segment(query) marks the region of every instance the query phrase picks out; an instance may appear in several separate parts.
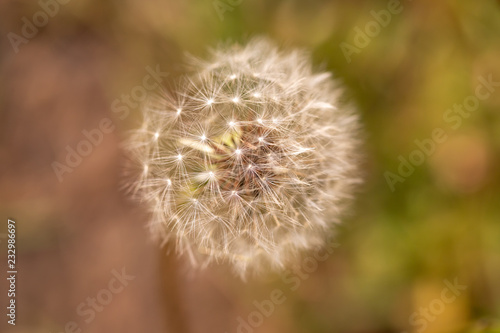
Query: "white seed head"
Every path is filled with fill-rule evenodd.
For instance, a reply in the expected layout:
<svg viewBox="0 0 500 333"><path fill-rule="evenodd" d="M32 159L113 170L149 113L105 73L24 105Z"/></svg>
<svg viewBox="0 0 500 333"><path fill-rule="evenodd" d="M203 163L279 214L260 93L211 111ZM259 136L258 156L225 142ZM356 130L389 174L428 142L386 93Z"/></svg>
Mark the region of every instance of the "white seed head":
<svg viewBox="0 0 500 333"><path fill-rule="evenodd" d="M340 102L342 91L328 73L314 73L309 57L304 51L282 51L266 40L256 39L244 46L224 47L214 50L209 61L195 60L194 71L186 76L179 90L157 100L156 104L143 110L144 125L132 134L127 147L131 158L139 168L129 168L134 177L129 184L135 195L142 200L151 213L150 229L153 236L162 240L173 239L180 253L185 253L194 263L227 260L242 277L249 271L278 270L297 264L305 251L324 246L333 226L339 222L352 198L355 187L360 181L357 171L359 144L359 124L357 115ZM151 133L155 133L156 140L151 140Z"/></svg>

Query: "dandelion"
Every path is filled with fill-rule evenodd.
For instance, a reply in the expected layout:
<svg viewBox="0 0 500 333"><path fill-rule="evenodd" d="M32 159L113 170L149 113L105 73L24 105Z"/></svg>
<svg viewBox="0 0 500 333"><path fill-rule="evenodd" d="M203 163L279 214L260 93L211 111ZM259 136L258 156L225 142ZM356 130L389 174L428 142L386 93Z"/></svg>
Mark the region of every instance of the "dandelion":
<svg viewBox="0 0 500 333"><path fill-rule="evenodd" d="M179 253L186 253L194 265L213 261L228 261L242 277L249 271L280 270L295 264L307 250L324 246L335 224L340 222L353 195L353 190L360 181L357 175L358 135L358 117L352 110L341 103L342 91L328 73L314 73L309 58L302 50L282 51L266 40L256 39L244 46L224 47L214 50L209 61L196 60L193 72L185 77L178 90L143 110L144 125L132 134L127 146L132 160L140 167L129 184L135 196L142 200L151 213L150 230L154 238L175 241Z"/></svg>

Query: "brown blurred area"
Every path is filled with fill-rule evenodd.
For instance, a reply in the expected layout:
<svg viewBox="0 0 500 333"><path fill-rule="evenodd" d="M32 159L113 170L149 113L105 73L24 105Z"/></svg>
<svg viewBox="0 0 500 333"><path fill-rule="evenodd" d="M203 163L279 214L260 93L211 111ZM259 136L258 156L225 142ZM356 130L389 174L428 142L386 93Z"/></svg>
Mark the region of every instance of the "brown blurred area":
<svg viewBox="0 0 500 333"><path fill-rule="evenodd" d="M120 171L119 134L123 126L110 113L110 98L113 93L110 83L116 79L133 81L133 70L123 71L128 66L132 67L120 44L107 37L111 30L107 25L91 26L109 18L111 5L87 2L68 4L69 9L64 8L26 44L21 44L18 53L14 53L8 39L3 37L10 31L19 31L21 18L39 10L37 3L10 1L1 1L1 72L0 195L2 219L11 218L17 222L17 326L7 328L4 311L0 326L13 332L62 332L74 321L83 332L163 332L167 327L175 327L176 317L165 318L165 301L160 293L159 252L149 241L144 225L145 216L123 199L118 189ZM112 118L119 129L105 135L99 145L70 173L66 173L60 183L51 165L55 161L64 163L68 146L74 148L83 139L82 130L93 130L104 117ZM87 324L88 317L77 314L77 307L89 297L96 297L99 291L107 288L115 270L136 277L102 309ZM2 278L0 285L2 292L2 310L5 304L6 279ZM2 269L4 266L4 245L2 240ZM177 278L173 275L168 280Z"/></svg>

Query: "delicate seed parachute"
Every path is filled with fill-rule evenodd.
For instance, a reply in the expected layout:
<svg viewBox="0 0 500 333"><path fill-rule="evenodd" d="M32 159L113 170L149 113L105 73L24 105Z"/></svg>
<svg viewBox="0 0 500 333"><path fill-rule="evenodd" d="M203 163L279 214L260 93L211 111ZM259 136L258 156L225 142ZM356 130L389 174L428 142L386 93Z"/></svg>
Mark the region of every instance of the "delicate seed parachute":
<svg viewBox="0 0 500 333"><path fill-rule="evenodd" d="M196 264L205 264L213 260L230 262L238 273L244 276L248 271L279 270L297 263L305 251L324 246L333 226L340 221L358 182L357 170L359 143L359 125L357 115L341 103L342 91L328 73L314 73L307 53L298 50L282 51L266 39L254 39L245 46L222 47L213 51L209 61L194 60L192 72L184 78L175 91L162 96L143 109L143 123L141 128L133 132L126 146L133 165L127 169L133 177L128 184L134 195L145 203L151 214L150 228L152 236L164 241L172 239L180 253L184 253Z"/></svg>

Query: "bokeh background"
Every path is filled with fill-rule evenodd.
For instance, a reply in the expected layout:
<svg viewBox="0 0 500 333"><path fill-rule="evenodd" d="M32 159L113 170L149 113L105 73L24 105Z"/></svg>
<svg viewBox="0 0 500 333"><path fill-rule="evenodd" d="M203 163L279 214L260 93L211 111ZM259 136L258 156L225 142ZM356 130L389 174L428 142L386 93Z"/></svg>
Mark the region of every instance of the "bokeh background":
<svg viewBox="0 0 500 333"><path fill-rule="evenodd" d="M43 6L36 1L0 0L0 211L3 220L0 227L1 268L5 271L7 217L17 221L17 326L8 325L2 312L1 332L194 332L380 333L385 332L500 332L500 86L454 129L443 117L448 109L474 94L482 76L500 82L500 1L409 0L401 2L402 11L347 60L340 46L345 42L355 46L356 31L374 20L371 11L387 10L389 1L208 0L202 1L146 0L66 0L52 8L56 13L15 51L8 33L22 34L24 16L30 23ZM111 110L114 101L141 84L149 66L169 73L165 84L182 74L185 54L205 56L208 48L222 42L243 42L256 35L266 35L283 45L310 49L316 67L331 71L345 84L350 100L359 107L366 134L364 170L366 182L351 213L337 232L335 251L308 273L290 283L290 275L240 281L223 265L193 273L182 258L176 258L168 245L161 249L150 242L145 227L147 216L139 205L129 202L119 190L121 161L120 141L138 124L138 106L122 119ZM58 181L51 163L65 161L68 146L74 148L85 138L82 131L96 129L103 118L111 118L115 127L73 171ZM448 136L415 170L391 191L385 172L397 173L401 155L406 160L418 147L414 141L430 138L435 128L442 128ZM135 278L87 323L77 312L78 305L107 288L115 270L124 270ZM286 300L260 321L254 302L268 300L274 288L282 291ZM466 286L452 302L439 306L446 281ZM0 278L0 309L7 307L7 280ZM427 318L422 312L432 307Z"/></svg>

